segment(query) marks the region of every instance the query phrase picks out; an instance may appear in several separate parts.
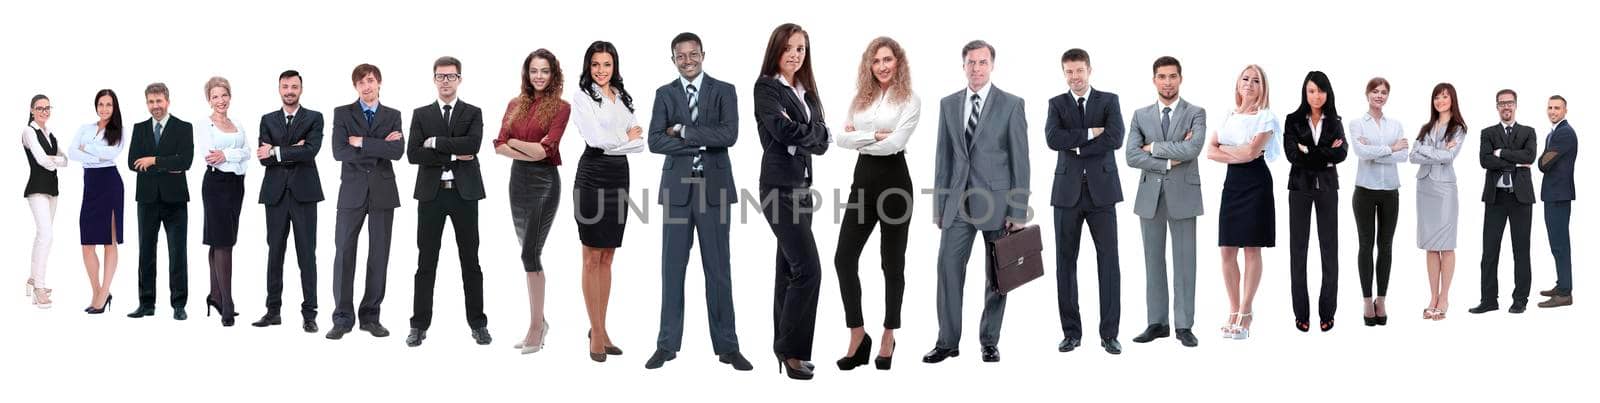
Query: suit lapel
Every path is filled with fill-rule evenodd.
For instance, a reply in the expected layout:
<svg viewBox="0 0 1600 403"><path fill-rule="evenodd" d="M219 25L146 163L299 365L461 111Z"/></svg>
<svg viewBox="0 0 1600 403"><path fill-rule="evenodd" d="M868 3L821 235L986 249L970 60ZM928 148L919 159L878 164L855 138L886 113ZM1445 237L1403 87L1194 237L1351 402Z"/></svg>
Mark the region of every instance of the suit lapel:
<svg viewBox="0 0 1600 403"><path fill-rule="evenodd" d="M1180 122L1186 120L1188 108L1188 104L1180 98L1173 106L1173 110L1169 114L1169 126L1163 136L1169 141L1177 141L1181 140ZM1162 107L1158 100L1157 107L1157 123L1159 128L1161 111L1159 109Z"/></svg>
<svg viewBox="0 0 1600 403"><path fill-rule="evenodd" d="M949 131L950 140L957 159L966 159L968 152L966 146L966 141L963 137L964 128L962 112L964 105L964 101L966 90L964 89L942 105L941 115L945 118L945 127L953 128Z"/></svg>
<svg viewBox="0 0 1600 403"><path fill-rule="evenodd" d="M354 126L360 129L357 134L364 136L371 132L371 126L367 123L362 103L358 100L352 104L353 110L351 117L356 121ZM378 118L378 114L375 113L374 118L374 123ZM375 111L381 114L381 109Z"/></svg>
<svg viewBox="0 0 1600 403"><path fill-rule="evenodd" d="M680 121L691 121L692 116L692 112L688 107L688 102L683 85L683 81L680 75L679 79L675 79L670 83L671 89L667 91L668 101L671 105L668 108L670 119ZM701 101L705 100L706 94L703 88L699 88Z"/></svg>

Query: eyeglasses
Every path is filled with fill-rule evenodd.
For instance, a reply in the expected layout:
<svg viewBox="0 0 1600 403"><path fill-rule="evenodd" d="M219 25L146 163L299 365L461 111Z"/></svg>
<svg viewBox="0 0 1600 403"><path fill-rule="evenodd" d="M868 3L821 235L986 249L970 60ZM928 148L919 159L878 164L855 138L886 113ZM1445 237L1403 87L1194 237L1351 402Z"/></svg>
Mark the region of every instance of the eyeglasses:
<svg viewBox="0 0 1600 403"><path fill-rule="evenodd" d="M452 73L448 74L435 74L433 78L437 82L454 82L460 80L461 75L456 73Z"/></svg>
<svg viewBox="0 0 1600 403"><path fill-rule="evenodd" d="M699 60L703 59L704 53L697 51L686 54L675 54L672 59L676 62L683 62L689 60Z"/></svg>
<svg viewBox="0 0 1600 403"><path fill-rule="evenodd" d="M53 111L51 106L43 106L41 107L36 107L32 108L32 111L37 112L45 113Z"/></svg>
<svg viewBox="0 0 1600 403"><path fill-rule="evenodd" d="M1518 103L1517 102L1513 100L1514 101L1499 101L1496 103L1497 107L1503 107L1514 106Z"/></svg>

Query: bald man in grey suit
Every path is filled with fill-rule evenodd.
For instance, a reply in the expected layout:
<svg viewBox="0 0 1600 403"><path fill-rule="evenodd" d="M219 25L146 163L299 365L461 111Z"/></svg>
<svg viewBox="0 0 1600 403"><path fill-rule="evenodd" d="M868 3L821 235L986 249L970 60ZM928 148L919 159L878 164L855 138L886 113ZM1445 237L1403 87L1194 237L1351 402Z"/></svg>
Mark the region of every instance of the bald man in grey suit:
<svg viewBox="0 0 1600 403"><path fill-rule="evenodd" d="M1026 122L1024 118L1024 100L990 85L989 74L993 69L994 48L983 41L972 41L963 48L964 69L968 80L967 88L943 98L940 103L941 118L938 131L934 196L935 223L942 230L938 258L937 299L939 332L936 347L922 358L925 363L936 363L959 355L964 282L973 242L980 231L985 241L997 239L1008 230L1020 229L1029 215L1027 201L1030 179ZM1005 295L997 291L992 276L986 276L984 307L979 331L983 362L997 362L1000 358L997 347L1005 304Z"/></svg>
<svg viewBox="0 0 1600 403"><path fill-rule="evenodd" d="M1173 321L1169 321L1167 282L1166 240L1169 229L1172 235L1173 261L1173 295L1172 310L1176 312L1177 339L1185 346L1193 347L1199 344L1192 332L1194 312L1196 261L1196 217L1203 214L1203 206L1200 175L1195 161L1203 147L1206 130L1206 114L1203 108L1189 104L1177 95L1183 77L1178 59L1163 56L1153 64L1153 81L1158 91L1158 102L1135 111L1127 138L1126 157L1128 166L1141 170L1134 211L1140 218L1146 265L1148 328L1132 340L1137 343L1145 343L1171 335Z"/></svg>

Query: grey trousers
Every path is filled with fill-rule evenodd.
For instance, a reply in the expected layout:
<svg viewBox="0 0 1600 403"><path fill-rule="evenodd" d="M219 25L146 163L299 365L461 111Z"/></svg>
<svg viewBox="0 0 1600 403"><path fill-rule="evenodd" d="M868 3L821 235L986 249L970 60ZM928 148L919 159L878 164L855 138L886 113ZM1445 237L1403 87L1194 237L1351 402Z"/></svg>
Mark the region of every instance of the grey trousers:
<svg viewBox="0 0 1600 403"><path fill-rule="evenodd" d="M1196 267L1196 218L1170 219L1166 199L1163 195L1158 197L1157 208L1153 219L1141 218L1141 229L1143 240L1147 285L1146 290L1148 324L1170 325L1177 329L1192 329L1194 314ZM1172 273L1172 293L1174 297L1169 311L1167 252L1166 246L1168 231L1171 231L1171 240L1173 268ZM1177 312L1175 322L1169 318L1169 312Z"/></svg>
<svg viewBox="0 0 1600 403"><path fill-rule="evenodd" d="M942 229L938 257L937 302L939 331L936 347L947 349L958 349L962 327L963 290L973 242L977 235L981 232L985 241L995 239L1003 235L1003 230L979 231L973 224L957 219L949 226ZM987 244L985 242L984 269L980 269L985 275L984 307L980 322L979 337L982 346L994 346L998 344L1006 300L1006 296L996 292L995 280L987 274Z"/></svg>

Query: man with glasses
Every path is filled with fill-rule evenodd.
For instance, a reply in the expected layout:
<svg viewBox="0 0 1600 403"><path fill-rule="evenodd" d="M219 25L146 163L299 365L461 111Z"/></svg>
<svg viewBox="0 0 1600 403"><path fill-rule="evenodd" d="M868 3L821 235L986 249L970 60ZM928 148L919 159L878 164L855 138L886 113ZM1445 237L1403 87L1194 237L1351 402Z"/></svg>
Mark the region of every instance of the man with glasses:
<svg viewBox="0 0 1600 403"><path fill-rule="evenodd" d="M735 328L735 315L731 296L730 227L731 206L737 197L727 151L737 141L738 111L734 86L705 75L700 67L704 57L700 37L688 32L677 35L671 42L672 60L681 77L657 88L648 138L649 151L665 156L658 198L666 213L662 239L662 297L657 349L644 366L655 370L674 358L682 343L685 273L695 235L699 236L712 346L720 361L740 371L752 370L752 365L740 354Z"/></svg>
<svg viewBox="0 0 1600 403"><path fill-rule="evenodd" d="M472 337L478 345L489 345L491 341L483 306L483 282L478 256L479 238L477 202L485 198L482 176L475 156L481 147L483 119L479 108L459 100L457 90L462 80L460 60L446 56L435 60L433 67L433 82L436 87L438 101L414 109L410 130L412 134L406 146L409 162L418 166L414 197L419 203L417 225L418 268L415 274L413 312L406 344L412 347L420 346L431 323L434 287L444 227L447 219L452 223L459 256L468 322Z"/></svg>
<svg viewBox="0 0 1600 403"><path fill-rule="evenodd" d="M1493 311L1499 308L1497 300L1498 284L1497 274L1501 243L1506 224L1510 221L1514 263L1514 278L1513 303L1508 312L1518 314L1525 312L1531 286L1530 240L1532 217L1532 206L1536 200L1532 185L1530 167L1538 153L1534 128L1516 123L1517 93L1505 88L1497 93L1497 106L1500 122L1482 130L1480 137L1480 164L1486 171L1482 200L1485 204L1482 239L1483 251L1481 262L1480 304L1468 311L1477 314Z"/></svg>

